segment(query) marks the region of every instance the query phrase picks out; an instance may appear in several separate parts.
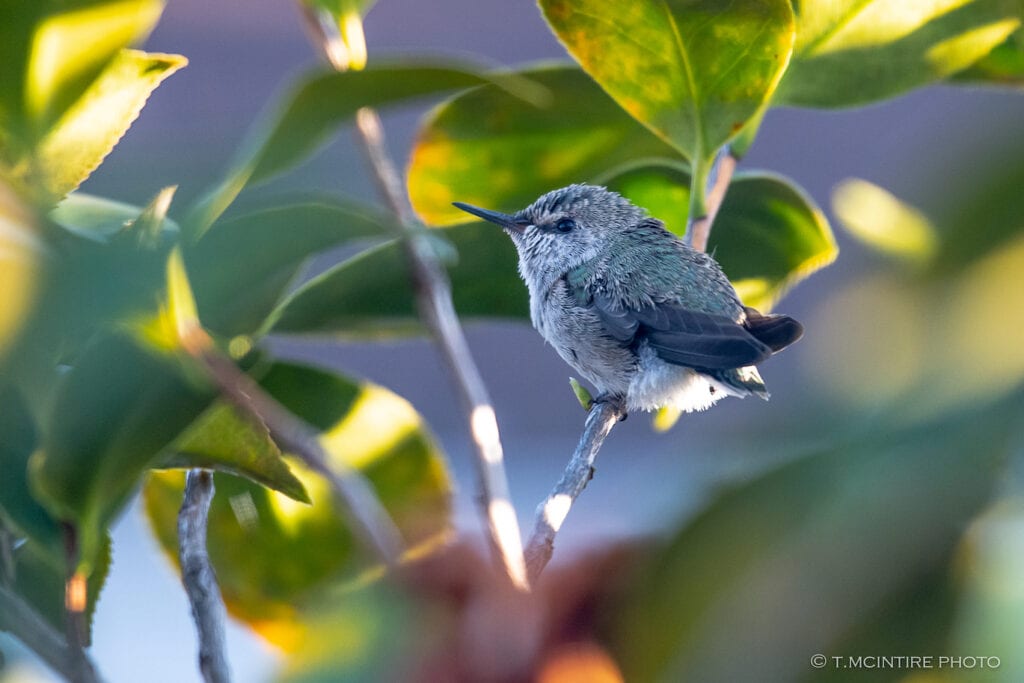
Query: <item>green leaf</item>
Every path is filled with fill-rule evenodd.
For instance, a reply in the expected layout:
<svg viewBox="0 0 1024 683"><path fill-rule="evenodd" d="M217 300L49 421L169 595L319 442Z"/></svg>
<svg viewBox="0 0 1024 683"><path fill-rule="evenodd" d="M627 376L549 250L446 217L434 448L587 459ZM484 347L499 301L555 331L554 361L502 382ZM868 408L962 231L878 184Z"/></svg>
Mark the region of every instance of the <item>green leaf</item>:
<svg viewBox="0 0 1024 683"><path fill-rule="evenodd" d="M897 430L883 424L846 446L797 460L721 494L707 509L681 529L614 607L613 639L626 680L739 680L751 671L768 672L776 680L798 680L810 675L807 662L813 653L835 653L836 640L872 616L876 607L914 587L919 576L947 563L965 524L988 502L1009 447L1016 412L1005 406L998 411L970 412L910 430ZM747 653L741 659L727 654L738 650Z"/></svg>
<svg viewBox="0 0 1024 683"><path fill-rule="evenodd" d="M420 325L407 271L407 263L399 244L391 242L345 261L306 283L284 301L274 315L271 330L280 333L328 333L359 337L375 337L419 331ZM449 228L441 232L458 250L458 262L449 269L456 309L462 316L523 318L528 315L527 291L518 275L514 248L506 236L493 225L476 223Z"/></svg>
<svg viewBox="0 0 1024 683"><path fill-rule="evenodd" d="M735 175L711 231L708 248L733 283L745 304L767 311L790 287L833 261L838 252L829 224L821 211L802 189L786 178L763 172L744 172ZM670 162L655 166L642 166L616 174L606 181L610 188L616 190L663 221L668 229L680 236L685 233L690 179L685 169Z"/></svg>
<svg viewBox="0 0 1024 683"><path fill-rule="evenodd" d="M80 192L74 192L61 201L48 215L49 219L66 230L82 238L96 242L105 243L132 227L147 210L140 207ZM172 220L165 217L163 221L163 230L178 232L179 226Z"/></svg>
<svg viewBox="0 0 1024 683"><path fill-rule="evenodd" d="M212 469L246 477L258 483L280 492L299 502L311 503L308 493L289 468L277 446L263 425L258 425L238 414L234 407L220 401L210 407L171 444L158 464L162 468L199 468Z"/></svg>
<svg viewBox="0 0 1024 683"><path fill-rule="evenodd" d="M325 249L358 239L389 234L389 218L368 207L331 200L322 200L286 205L259 211L215 224L196 244L186 250L185 257L204 326L223 335L253 334L260 329L269 313L310 256Z"/></svg>
<svg viewBox="0 0 1024 683"><path fill-rule="evenodd" d="M593 405L593 399L589 391L574 377L570 377L569 382L574 395L581 406L585 411L589 411Z"/></svg>
<svg viewBox="0 0 1024 683"><path fill-rule="evenodd" d="M547 88L552 98L542 107L534 106L491 84L459 95L433 111L421 127L413 149L408 174L408 190L414 209L428 224L445 225L466 222L468 215L452 206L451 201L461 201L510 212L524 208L543 193L576 182L587 181L630 160L647 157L674 157L675 151L630 117L584 73L573 66L547 65L528 68L517 73Z"/></svg>
<svg viewBox="0 0 1024 683"><path fill-rule="evenodd" d="M989 85L1024 86L1024 29L1019 29L998 45L987 55L966 69L955 74L951 80L955 83Z"/></svg>
<svg viewBox="0 0 1024 683"><path fill-rule="evenodd" d="M53 8L34 27L25 75L24 105L26 113L38 131L42 132L63 115L79 98L122 49L145 36L157 22L163 9L163 0L117 0L101 2L79 0L66 3L38 3L43 7Z"/></svg>
<svg viewBox="0 0 1024 683"><path fill-rule="evenodd" d="M154 464L159 454L211 403L213 391L190 386L173 359L157 356L141 348L138 342L123 333L97 339L83 351L60 385L49 421L43 427L42 449L33 454L30 465L31 483L46 507L56 518L74 523L78 529L84 568L87 573L97 555L100 532L126 502L146 470Z"/></svg>
<svg viewBox="0 0 1024 683"><path fill-rule="evenodd" d="M930 0L918 2L898 0L806 0L798 4L797 39L792 61L774 100L776 104L815 107L835 107L859 105L897 95L914 88L941 80L965 69L986 56L1020 27L1024 9L1017 0Z"/></svg>
<svg viewBox="0 0 1024 683"><path fill-rule="evenodd" d="M26 165L26 174L15 176L16 180L26 185L31 195L44 205L57 201L76 188L94 171L114 147L137 117L149 96L164 79L185 65L188 60L178 55L150 54L132 50L121 52L82 96L42 137Z"/></svg>
<svg viewBox="0 0 1024 683"><path fill-rule="evenodd" d="M881 252L919 265L931 259L937 247L937 239L934 227L920 211L902 202L884 189L866 181L857 179L847 179L836 187L833 193L833 210L840 221L854 237Z"/></svg>
<svg viewBox="0 0 1024 683"><path fill-rule="evenodd" d="M347 513L332 499L327 481L292 460L293 469L313 500L313 506L302 505L278 493L235 477L216 474L217 493L210 509L208 548L225 601L231 613L286 650L295 650L304 640L303 615L318 608L327 591L348 587L378 565L359 544L346 521ZM416 411L404 400L382 388L307 367L277 363L259 380L264 388L290 410L321 430L321 442L334 462L343 462L367 476L399 527L409 548L421 550L439 541L448 530L450 483L440 451ZM176 520L184 483L182 473L154 473L143 491L148 516L159 541L170 556L176 556Z"/></svg>
<svg viewBox="0 0 1024 683"><path fill-rule="evenodd" d="M38 433L33 418L19 393L10 385L0 386L0 518L20 534L30 538L57 558L63 555L61 531L56 521L30 493L28 481L28 461L38 444Z"/></svg>
<svg viewBox="0 0 1024 683"><path fill-rule="evenodd" d="M415 65L376 65L362 71L334 72L315 75L306 79L287 97L277 113L267 120L250 136L233 168L223 182L203 197L193 209L189 221L195 234L201 234L224 211L247 184L259 182L293 167L315 152L337 127L351 118L361 107L378 107L493 82L522 97L536 100L544 95L537 87L512 74L487 74L471 66L453 63L423 64Z"/></svg>
<svg viewBox="0 0 1024 683"><path fill-rule="evenodd" d="M33 606L40 615L58 632L64 632L67 627L65 604L65 586L67 571L62 555L55 559L48 551L31 540L20 546L14 553L15 567L14 590ZM111 541L109 533L102 533L93 569L86 581L85 626L85 645L91 642L92 623L98 599L107 578L111 564Z"/></svg>
<svg viewBox="0 0 1024 683"><path fill-rule="evenodd" d="M715 0L639 0L628 3L610 3L603 0L540 0L540 5L549 24L575 59L627 112L673 145L694 164L709 158L756 114L769 99L788 63L794 39L794 20L790 3L785 0L736 0L726 3Z"/></svg>

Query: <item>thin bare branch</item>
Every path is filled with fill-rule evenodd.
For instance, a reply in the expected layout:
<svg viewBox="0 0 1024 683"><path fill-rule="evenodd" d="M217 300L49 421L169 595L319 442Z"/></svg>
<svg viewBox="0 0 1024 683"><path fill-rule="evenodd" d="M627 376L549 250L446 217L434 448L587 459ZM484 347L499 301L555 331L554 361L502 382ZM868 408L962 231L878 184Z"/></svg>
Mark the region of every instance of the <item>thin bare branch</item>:
<svg viewBox="0 0 1024 683"><path fill-rule="evenodd" d="M615 424L623 415L623 405L609 401L594 404L589 411L580 441L561 478L548 496L537 508L535 527L525 552L530 581L534 582L551 559L554 548L554 540L573 504L593 476L593 465L598 452Z"/></svg>
<svg viewBox="0 0 1024 683"><path fill-rule="evenodd" d="M399 221L403 246L410 268L421 318L431 333L448 366L465 412L477 454L476 462L482 491L483 513L491 542L503 568L513 585L524 591L529 589L519 526L510 496L504 464L503 450L494 409L481 375L472 357L453 304L450 282L406 200L400 175L387 153L381 121L373 108L362 108L356 115L356 131L369 159L380 192ZM348 66L338 45L340 38L334 23L323 20L322 15L303 6L307 26L328 59L337 70L346 70Z"/></svg>
<svg viewBox="0 0 1024 683"><path fill-rule="evenodd" d="M738 160L730 151L727 145L720 151L712 173L712 177L706 201L707 211L705 216L692 219L687 230L687 238L691 246L698 251L706 251L708 241L713 222L723 201L737 164Z"/></svg>
<svg viewBox="0 0 1024 683"><path fill-rule="evenodd" d="M226 653L225 632L226 612L207 550L207 523L209 510L214 494L214 483L212 471L196 469L188 472L182 505L178 517L179 556L183 583L190 602L193 618L197 631L199 647L199 667L205 683L228 683L231 679Z"/></svg>
<svg viewBox="0 0 1024 683"><path fill-rule="evenodd" d="M576 499L586 486L593 474L593 463L606 437L623 414L623 406L610 402L602 402L591 407L580 441L561 478L547 498L538 506L534 530L525 550L530 583L537 579L552 557L555 537ZM712 173L711 188L706 199L707 215L689 223L687 237L694 249L705 251L712 224L723 201L738 161L725 146L719 155Z"/></svg>
<svg viewBox="0 0 1024 683"><path fill-rule="evenodd" d="M38 614L31 606L6 587L0 586L0 630L8 631L34 652L48 665L65 678L76 683L86 681L91 683L99 680L96 674L94 665L84 653L80 654L81 659L74 654L63 637Z"/></svg>
<svg viewBox="0 0 1024 683"><path fill-rule="evenodd" d="M223 396L248 417L265 428L281 449L297 456L309 467L327 480L336 499L349 510L355 531L389 567L397 566L403 552L404 542L399 531L370 484L361 474L337 460L332 462L320 442L318 431L285 408L231 361L220 353L202 328L191 328L181 339L184 349L202 365Z"/></svg>

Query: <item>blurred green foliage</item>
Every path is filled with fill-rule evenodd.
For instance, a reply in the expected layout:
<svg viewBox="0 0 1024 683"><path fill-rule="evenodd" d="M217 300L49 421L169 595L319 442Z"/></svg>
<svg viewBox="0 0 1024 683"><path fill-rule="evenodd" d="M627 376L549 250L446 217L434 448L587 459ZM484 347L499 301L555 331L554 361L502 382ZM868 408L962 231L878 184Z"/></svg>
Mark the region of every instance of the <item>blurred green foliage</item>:
<svg viewBox="0 0 1024 683"><path fill-rule="evenodd" d="M557 637L537 624L558 614L523 598L503 603L485 583L428 596L395 590L357 540L325 481L282 452L263 425L234 411L181 346L188 330L209 330L213 345L292 412L315 427L332 463L363 472L397 522L413 559L437 553L450 528L451 486L444 455L410 404L378 386L275 359L262 343L269 332L374 339L422 331L392 215L362 203L327 196L226 215L238 194L305 161L362 107L392 105L458 91L424 119L412 151L407 190L433 245L450 272L457 311L471 317L525 319L528 305L507 240L449 206L454 198L508 211L569 182L602 182L647 208L678 234L705 210L705 188L716 156L743 156L769 106L842 107L870 102L934 82L1021 83L1021 0L797 1L541 0L543 14L576 63L493 71L462 63L420 59L367 66L361 19L372 3L353 0L304 0L304 6L337 31L348 71L304 75L253 131L220 181L174 221L173 188L154 188L151 205L139 207L74 192L119 141L160 81L185 65L184 57L133 51L160 17L159 0L50 0L0 5L0 580L57 627L63 622L65 579L73 570L89 575L86 610L94 610L110 561L109 526L141 486L155 535L173 557L185 467L218 469L209 526L210 552L230 612L289 654L284 680L371 680L408 674L425 646L459 649L487 622L466 595L485 595L484 604L542 610L519 656L535 667ZM1020 590L1022 497L1019 481L1001 486L1019 435L1024 337L1012 318L1024 265L1023 155L992 164L982 192L958 198L961 211L935 220L864 180L846 183L836 192L834 212L863 245L890 258L827 298L807 327L827 340L805 367L808 415L792 422L787 444L819 439L820 446L715 496L706 508L641 554L639 572L622 585L591 588L588 633L629 680L861 680L855 673L812 669L810 654L994 654L1005 666L984 680L1021 681L1011 645L1024 636ZM733 179L708 244L747 303L768 309L795 284L836 259L836 243L823 213L793 181L768 171L742 171ZM302 275L312 257L344 244L350 256L310 280ZM976 680L970 672L945 671L943 681ZM513 609L491 616L514 627Z"/></svg>

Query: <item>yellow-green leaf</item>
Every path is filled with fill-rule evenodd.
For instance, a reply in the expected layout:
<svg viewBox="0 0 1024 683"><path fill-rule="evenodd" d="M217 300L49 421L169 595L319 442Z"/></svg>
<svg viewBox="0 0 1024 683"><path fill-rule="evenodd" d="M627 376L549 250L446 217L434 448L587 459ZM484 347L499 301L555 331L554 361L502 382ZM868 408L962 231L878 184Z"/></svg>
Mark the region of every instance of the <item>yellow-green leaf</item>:
<svg viewBox="0 0 1024 683"><path fill-rule="evenodd" d="M43 136L28 160L27 174L17 177L30 194L44 204L55 202L79 186L99 165L114 147L137 117L149 96L162 80L184 66L188 60L178 55L150 54L133 50L123 50L74 104Z"/></svg>
<svg viewBox="0 0 1024 683"><path fill-rule="evenodd" d="M163 10L163 0L115 0L104 2L73 2L39 21L33 33L27 67L25 98L25 110L39 132L44 131L74 103L123 48L144 37L156 23Z"/></svg>
<svg viewBox="0 0 1024 683"><path fill-rule="evenodd" d="M837 186L833 193L833 208L836 215L851 234L864 243L884 253L915 263L923 263L929 260L936 250L937 244L935 229L921 212L901 201L883 188L863 180L849 179Z"/></svg>
<svg viewBox="0 0 1024 683"><path fill-rule="evenodd" d="M797 40L791 64L779 87L775 103L814 107L836 107L857 105L900 94L910 89L941 80L965 69L986 56L1018 29L1024 16L1024 6L1015 0L802 0L797 5Z"/></svg>
<svg viewBox="0 0 1024 683"><path fill-rule="evenodd" d="M540 0L540 5L549 24L575 59L627 112L673 145L694 164L711 157L719 147L743 128L770 98L789 60L794 38L794 17L789 0L639 0L617 4L604 0Z"/></svg>
<svg viewBox="0 0 1024 683"><path fill-rule="evenodd" d="M263 636L289 651L299 648L305 638L304 617L318 608L328 591L350 586L379 569L377 561L360 546L346 520L347 513L331 496L329 486L323 478L291 460L292 467L314 502L308 506L245 480L218 474L209 521L209 552L229 612L253 626ZM277 363L260 380L264 388L295 413L321 430L320 440L333 461L355 468L368 477L401 531L409 548L423 550L444 537L448 528L450 483L440 451L416 412L407 402L383 388L306 367ZM183 473L154 473L144 490L146 511L161 544L171 557L176 556L176 520L184 483Z"/></svg>
<svg viewBox="0 0 1024 683"><path fill-rule="evenodd" d="M577 67L564 65L542 65L518 71L522 76L547 88L552 97L542 106L533 105L492 84L459 95L435 109L422 124L413 149L408 174L408 190L413 207L428 224L445 225L466 222L469 216L451 205L455 200L511 212L521 209L545 192L576 182L592 180L609 169L640 157L673 157L676 151L634 120Z"/></svg>
<svg viewBox="0 0 1024 683"><path fill-rule="evenodd" d="M219 400L209 408L168 447L158 466L162 468L207 468L246 477L258 483L280 492L299 502L310 503L309 496L302 484L291 471L276 444L271 438L266 428L240 415L234 407Z"/></svg>

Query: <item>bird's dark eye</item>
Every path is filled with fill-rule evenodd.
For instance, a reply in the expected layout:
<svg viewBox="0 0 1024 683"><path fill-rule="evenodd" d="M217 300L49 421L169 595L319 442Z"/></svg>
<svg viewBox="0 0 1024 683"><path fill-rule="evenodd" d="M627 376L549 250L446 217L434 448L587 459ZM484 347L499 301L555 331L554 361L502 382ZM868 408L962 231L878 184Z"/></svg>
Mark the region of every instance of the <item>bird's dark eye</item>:
<svg viewBox="0 0 1024 683"><path fill-rule="evenodd" d="M569 232L575 228L576 224L574 220L570 218L563 218L558 221L555 225L555 230L561 233L565 233Z"/></svg>

